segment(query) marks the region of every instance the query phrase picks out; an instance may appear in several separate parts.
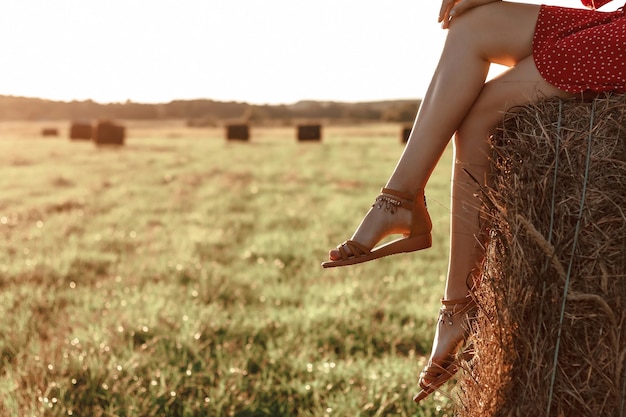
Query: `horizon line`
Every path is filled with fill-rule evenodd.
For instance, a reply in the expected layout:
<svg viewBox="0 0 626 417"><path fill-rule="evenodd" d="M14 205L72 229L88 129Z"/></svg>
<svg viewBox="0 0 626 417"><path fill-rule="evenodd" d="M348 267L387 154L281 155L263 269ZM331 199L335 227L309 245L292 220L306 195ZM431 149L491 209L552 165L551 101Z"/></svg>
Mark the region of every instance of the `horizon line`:
<svg viewBox="0 0 626 417"><path fill-rule="evenodd" d="M420 101L423 99L418 97L412 98L390 98L380 99L358 100L322 99L310 99L306 98L291 102L259 102L231 99L231 100L208 98L210 97L184 98L175 98L168 101L136 101L129 98L122 101L99 101L91 98L81 99L56 99L43 97L8 94L4 94L0 93L0 97L21 99L38 100L58 103L89 102L102 105L119 104L160 105L180 101L208 101L226 103L237 103L255 106L287 106L310 102L321 103L358 104L392 102L403 102Z"/></svg>

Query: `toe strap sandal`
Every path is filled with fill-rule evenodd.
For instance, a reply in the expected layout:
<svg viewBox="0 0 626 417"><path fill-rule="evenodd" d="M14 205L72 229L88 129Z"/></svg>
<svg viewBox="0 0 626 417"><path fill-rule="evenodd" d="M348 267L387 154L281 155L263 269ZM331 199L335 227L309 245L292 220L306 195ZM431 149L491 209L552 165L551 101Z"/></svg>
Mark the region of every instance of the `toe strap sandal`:
<svg viewBox="0 0 626 417"><path fill-rule="evenodd" d="M419 380L420 391L414 396L413 400L418 403L435 391L454 376L460 367L460 360L464 360L468 361L472 358L474 350L471 345L459 355L455 355L468 336L468 331L466 327L459 338L451 343L452 351L448 353L447 359L440 363L435 363L431 360L421 373ZM462 299L446 300L442 299L442 306L439 313L438 326L453 326L458 320L462 320L461 325L465 325L467 321L471 319L477 307L475 299L470 295Z"/></svg>
<svg viewBox="0 0 626 417"><path fill-rule="evenodd" d="M432 223L427 210L426 201L423 190L418 191L417 195L412 195L384 187L372 206L373 208L382 209L394 215L400 207L411 211L411 223L409 233L403 237L371 249L353 240L348 240L336 247L342 258L321 263L324 268L352 265L369 261L396 254L416 251L432 247L432 239L431 235Z"/></svg>

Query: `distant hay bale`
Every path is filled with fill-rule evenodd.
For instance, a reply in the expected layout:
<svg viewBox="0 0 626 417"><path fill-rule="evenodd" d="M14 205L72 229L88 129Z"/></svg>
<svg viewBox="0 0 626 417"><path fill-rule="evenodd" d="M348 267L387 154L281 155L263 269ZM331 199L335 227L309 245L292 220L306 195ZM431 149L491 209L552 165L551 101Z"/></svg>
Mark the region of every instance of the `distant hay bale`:
<svg viewBox="0 0 626 417"><path fill-rule="evenodd" d="M42 136L45 137L57 137L59 133L57 128L43 128L41 132Z"/></svg>
<svg viewBox="0 0 626 417"><path fill-rule="evenodd" d="M319 124L306 124L297 126L297 141L321 141L322 137L322 126Z"/></svg>
<svg viewBox="0 0 626 417"><path fill-rule="evenodd" d="M247 124L232 124L226 126L226 139L230 141L232 140L245 141L249 141L250 135L249 128Z"/></svg>
<svg viewBox="0 0 626 417"><path fill-rule="evenodd" d="M71 140L91 140L92 136L92 125L89 123L75 122L70 125L70 132L69 136Z"/></svg>
<svg viewBox="0 0 626 417"><path fill-rule="evenodd" d="M93 125L93 140L96 145L124 145L125 139L125 128L110 121L99 121Z"/></svg>
<svg viewBox="0 0 626 417"><path fill-rule="evenodd" d="M482 284L477 293L480 309L473 343L477 353L461 380L460 413L462 417L581 416L626 417L626 96L612 95L588 102L551 100L518 109L499 128L492 141L494 153L492 167L495 174L483 194L486 216L490 224L490 234L483 270Z"/></svg>
<svg viewBox="0 0 626 417"><path fill-rule="evenodd" d="M406 126L402 128L401 135L400 140L401 138L401 143L405 143L408 142L410 135L410 134L412 130L412 126Z"/></svg>

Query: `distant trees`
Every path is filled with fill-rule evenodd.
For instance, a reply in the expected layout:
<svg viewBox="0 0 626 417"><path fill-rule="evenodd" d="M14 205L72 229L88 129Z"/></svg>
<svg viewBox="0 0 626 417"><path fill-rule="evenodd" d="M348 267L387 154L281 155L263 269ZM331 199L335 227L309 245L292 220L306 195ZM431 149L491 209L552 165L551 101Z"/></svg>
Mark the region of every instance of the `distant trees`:
<svg viewBox="0 0 626 417"><path fill-rule="evenodd" d="M220 102L206 99L188 100L177 100L166 103L157 104L135 103L129 100L123 103L100 104L91 100L63 102L12 96L0 96L0 120L79 120L102 119L135 119L139 120L174 119L186 119L192 121L204 121L196 125L203 125L236 120L259 123L287 123L294 120L367 121L411 122L414 117L420 104L420 100L406 100L357 103L305 101L287 105L254 105L241 102Z"/></svg>
<svg viewBox="0 0 626 417"><path fill-rule="evenodd" d="M414 103L410 103L400 103L397 105L388 107L383 113L381 118L383 121L409 123L413 121L417 113L418 108L421 103L420 102Z"/></svg>

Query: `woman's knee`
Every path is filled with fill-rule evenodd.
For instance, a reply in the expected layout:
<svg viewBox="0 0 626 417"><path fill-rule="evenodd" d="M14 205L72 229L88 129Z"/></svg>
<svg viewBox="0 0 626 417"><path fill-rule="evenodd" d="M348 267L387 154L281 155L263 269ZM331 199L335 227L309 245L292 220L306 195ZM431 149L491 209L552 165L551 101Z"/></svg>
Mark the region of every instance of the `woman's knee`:
<svg viewBox="0 0 626 417"><path fill-rule="evenodd" d="M449 29L448 38L451 42L456 43L465 48L473 48L482 55L485 60L511 66L531 53L534 29L540 6L510 2L493 2L468 10L452 20Z"/></svg>
<svg viewBox="0 0 626 417"><path fill-rule="evenodd" d="M484 23L486 19L488 19L493 12L493 3L489 3L481 6L471 8L456 16L451 20L450 25L450 31L458 30L464 25L474 25Z"/></svg>
<svg viewBox="0 0 626 417"><path fill-rule="evenodd" d="M494 14L499 14L503 12L496 12L500 7L499 3L491 3L470 9L452 20L449 28L449 32L448 36L458 36L464 38L471 37L489 32L496 22L493 22L494 18Z"/></svg>
<svg viewBox="0 0 626 417"><path fill-rule="evenodd" d="M466 46L482 34L480 33L485 30L484 23L483 23L486 17L481 9L488 6L478 7L479 8L472 9L453 19L448 30L447 41L457 41Z"/></svg>
<svg viewBox="0 0 626 417"><path fill-rule="evenodd" d="M498 123L502 122L511 109L519 105L527 104L529 100L522 88L501 78L495 78L485 83L479 95L466 115L461 125L458 129L462 136L469 136L481 134L487 136L491 134Z"/></svg>

